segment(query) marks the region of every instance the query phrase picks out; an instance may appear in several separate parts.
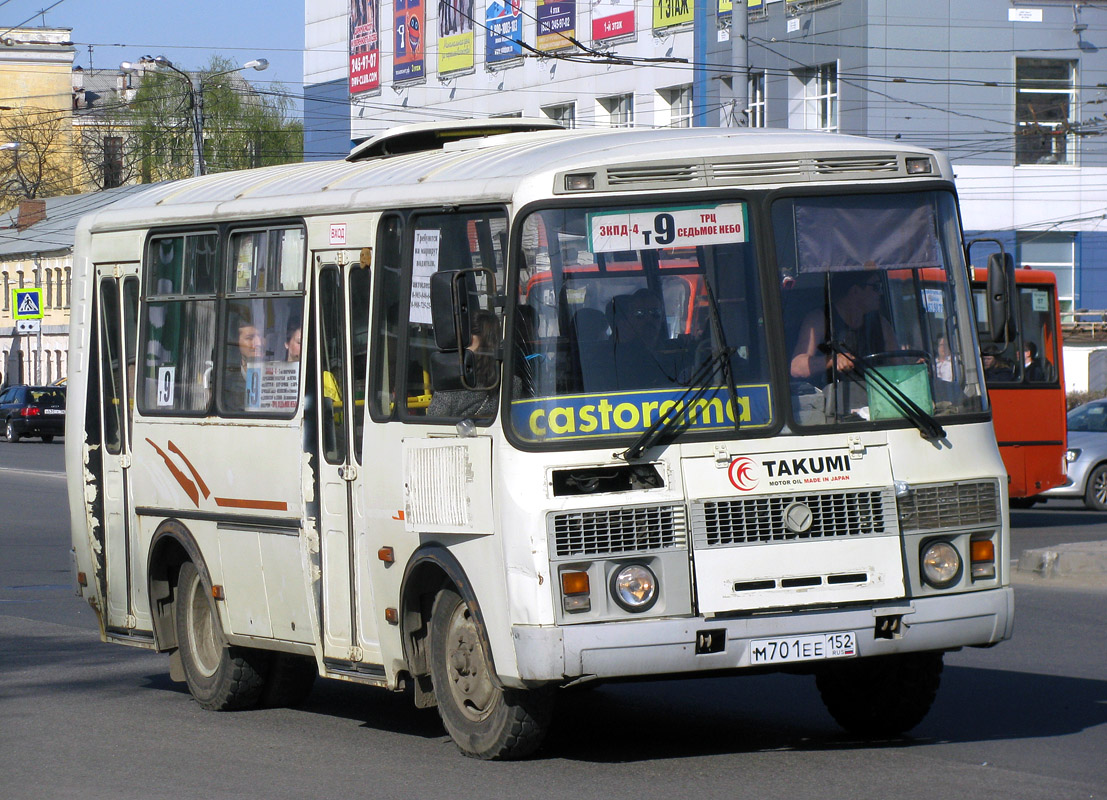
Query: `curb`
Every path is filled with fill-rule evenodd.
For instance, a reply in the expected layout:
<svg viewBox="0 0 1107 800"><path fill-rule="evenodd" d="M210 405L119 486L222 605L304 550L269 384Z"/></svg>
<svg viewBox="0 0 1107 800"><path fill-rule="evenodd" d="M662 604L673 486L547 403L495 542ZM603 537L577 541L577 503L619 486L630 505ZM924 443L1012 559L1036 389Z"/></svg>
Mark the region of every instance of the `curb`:
<svg viewBox="0 0 1107 800"><path fill-rule="evenodd" d="M1020 554L1016 568L1020 572L1031 573L1044 578L1057 578L1096 575L1107 575L1107 541L1062 544L1047 548L1027 550Z"/></svg>

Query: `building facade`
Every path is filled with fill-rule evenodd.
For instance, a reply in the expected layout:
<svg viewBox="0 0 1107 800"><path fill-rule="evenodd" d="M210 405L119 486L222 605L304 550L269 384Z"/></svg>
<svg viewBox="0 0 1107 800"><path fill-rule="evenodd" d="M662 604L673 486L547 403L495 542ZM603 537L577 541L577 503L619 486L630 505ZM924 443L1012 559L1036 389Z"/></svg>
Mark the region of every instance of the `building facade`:
<svg viewBox="0 0 1107 800"><path fill-rule="evenodd" d="M69 315L73 289L71 275L75 230L82 215L109 204L130 193L145 190L147 186L133 185L88 194L23 201L20 205L0 217L0 349L0 386L21 383L45 384L54 383L66 377L68 370ZM20 333L14 317L12 289L41 288L43 317L39 333Z"/></svg>
<svg viewBox="0 0 1107 800"><path fill-rule="evenodd" d="M944 150L956 166L967 239L983 235L1001 240L1021 264L1055 271L1064 309L1107 309L1107 58L1107 8L1052 0L934 0L747 0L746 14L736 18L726 0L521 0L521 5L499 0L445 0L423 7L424 0L386 0L378 7L365 0L314 0L306 3L305 132L308 158L342 157L353 143L394 125L449 118L518 115L554 118L569 127L707 125L799 128L894 139Z"/></svg>

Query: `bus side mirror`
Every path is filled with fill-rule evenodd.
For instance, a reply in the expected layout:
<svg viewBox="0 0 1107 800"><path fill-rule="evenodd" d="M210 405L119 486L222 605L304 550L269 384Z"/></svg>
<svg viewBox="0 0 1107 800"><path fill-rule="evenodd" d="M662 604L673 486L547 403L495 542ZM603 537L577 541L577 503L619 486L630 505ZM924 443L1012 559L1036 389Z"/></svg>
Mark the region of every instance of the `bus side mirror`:
<svg viewBox="0 0 1107 800"><path fill-rule="evenodd" d="M452 352L465 349L471 344L472 328L472 315L476 309L473 286L473 277L471 271L440 271L430 275L430 295L431 317L436 347L441 351Z"/></svg>
<svg viewBox="0 0 1107 800"><path fill-rule="evenodd" d="M1013 257L1005 252L991 254L988 259L987 282L988 301L987 306L989 335L993 342L1008 342L1016 336L1015 324L1016 316L1013 312L1013 305L1017 297Z"/></svg>

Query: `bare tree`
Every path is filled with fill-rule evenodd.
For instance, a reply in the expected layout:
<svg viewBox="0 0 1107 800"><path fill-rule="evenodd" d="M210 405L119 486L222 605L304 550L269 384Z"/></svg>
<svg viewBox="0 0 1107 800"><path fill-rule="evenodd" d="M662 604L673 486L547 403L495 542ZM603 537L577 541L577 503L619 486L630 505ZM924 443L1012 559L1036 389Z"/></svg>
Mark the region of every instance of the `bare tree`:
<svg viewBox="0 0 1107 800"><path fill-rule="evenodd" d="M70 118L67 112L41 110L7 111L0 118L0 141L11 146L4 149L0 163L0 209L6 210L17 204L19 200L70 194L80 191L75 173Z"/></svg>

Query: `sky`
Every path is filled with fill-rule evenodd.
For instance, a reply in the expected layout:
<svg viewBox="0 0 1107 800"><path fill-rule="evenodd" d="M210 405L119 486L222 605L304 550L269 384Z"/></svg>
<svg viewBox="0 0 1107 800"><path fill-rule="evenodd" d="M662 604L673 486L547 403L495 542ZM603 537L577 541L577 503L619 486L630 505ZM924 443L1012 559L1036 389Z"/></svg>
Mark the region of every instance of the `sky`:
<svg viewBox="0 0 1107 800"><path fill-rule="evenodd" d="M94 68L117 68L122 61L137 61L144 55L164 55L177 67L187 70L205 66L212 55L220 55L240 64L256 58L267 58L271 64L265 72L245 71L242 76L264 89L269 82L280 82L296 98L298 111L303 90L304 0L263 0L257 3L240 0L85 0L0 0L0 23L4 28L22 25L72 28L71 38L77 48L76 64L88 69L91 63Z"/></svg>

